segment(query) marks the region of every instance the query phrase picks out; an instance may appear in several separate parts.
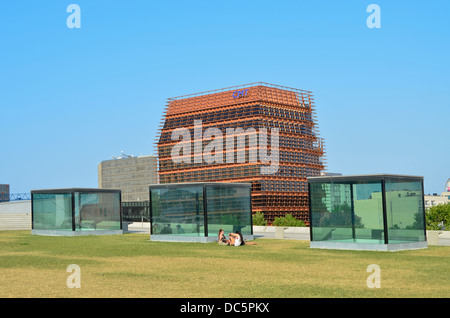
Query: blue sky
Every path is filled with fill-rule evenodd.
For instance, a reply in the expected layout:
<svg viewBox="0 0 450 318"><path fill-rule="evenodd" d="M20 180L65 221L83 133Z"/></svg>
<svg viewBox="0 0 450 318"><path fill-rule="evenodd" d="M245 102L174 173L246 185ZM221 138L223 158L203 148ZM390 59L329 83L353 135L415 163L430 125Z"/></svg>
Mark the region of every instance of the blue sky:
<svg viewBox="0 0 450 318"><path fill-rule="evenodd" d="M328 171L349 174L391 173L425 176L425 193L442 192L446 181L450 176L448 135L450 118L450 1L324 1L128 1L44 0L36 1L4 0L0 7L0 109L2 136L0 163L0 183L10 183L12 193L28 192L33 189L68 187L97 187L97 165L122 151L136 155L152 154L157 130L166 101L170 97L259 81L313 91L320 132L326 143ZM367 6L373 2L381 8L381 29L371 29L366 26ZM68 29L66 7L73 2L81 7L81 29Z"/></svg>

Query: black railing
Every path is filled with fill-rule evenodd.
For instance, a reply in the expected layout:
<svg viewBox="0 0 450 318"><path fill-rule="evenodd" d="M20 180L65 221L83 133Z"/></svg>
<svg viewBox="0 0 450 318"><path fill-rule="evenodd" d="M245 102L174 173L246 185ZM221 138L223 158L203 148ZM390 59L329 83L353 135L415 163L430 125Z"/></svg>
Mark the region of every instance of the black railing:
<svg viewBox="0 0 450 318"><path fill-rule="evenodd" d="M134 222L148 222L150 218L150 201L140 201L138 202L122 202L122 217L123 221Z"/></svg>

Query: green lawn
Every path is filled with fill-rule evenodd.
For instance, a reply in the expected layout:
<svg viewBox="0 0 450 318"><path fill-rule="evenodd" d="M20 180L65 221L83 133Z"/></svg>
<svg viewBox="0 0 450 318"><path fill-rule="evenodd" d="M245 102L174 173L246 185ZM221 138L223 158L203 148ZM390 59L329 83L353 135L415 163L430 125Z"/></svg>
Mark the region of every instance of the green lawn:
<svg viewBox="0 0 450 318"><path fill-rule="evenodd" d="M141 297L198 298L211 297L254 298L351 297L450 297L450 247L434 246L421 250L389 252L347 251L310 249L307 241L256 239L257 246L226 247L211 243L177 243L151 242L146 234L129 234L108 236L53 237L31 235L29 231L0 231L0 297L113 297L136 298ZM366 282L369 275L366 268L371 264L377 264L381 270L381 288L368 288ZM81 270L81 288L68 288L66 282L70 274L66 270L69 264L77 264ZM231 287L237 287L238 294L227 294Z"/></svg>

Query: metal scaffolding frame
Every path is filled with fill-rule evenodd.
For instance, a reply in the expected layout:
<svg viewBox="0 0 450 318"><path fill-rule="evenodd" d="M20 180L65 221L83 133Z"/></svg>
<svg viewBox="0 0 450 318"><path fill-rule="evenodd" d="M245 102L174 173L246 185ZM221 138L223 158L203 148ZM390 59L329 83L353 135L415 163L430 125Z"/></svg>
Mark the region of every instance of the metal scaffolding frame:
<svg viewBox="0 0 450 318"><path fill-rule="evenodd" d="M318 176L325 167L324 141L319 135L312 92L263 82L256 82L193 94L169 98L163 113L155 144L155 151L158 155L158 182L163 184L178 182L248 182L252 184L252 213L262 212L270 224L275 217L284 216L289 213L308 224L309 220L307 177ZM273 175L264 175L260 173L261 162L227 163L195 163L194 156L195 152L191 151L191 163L175 163L171 157L171 149L178 141L171 140L171 133L178 128L186 128L192 133L194 129L194 120L202 120L202 130L219 127L223 129L228 128L245 127L279 129L279 171ZM259 150L259 145L252 145L248 142L245 146L246 156L252 150ZM225 147L223 147L223 158L225 158ZM202 149L206 143L202 142Z"/></svg>

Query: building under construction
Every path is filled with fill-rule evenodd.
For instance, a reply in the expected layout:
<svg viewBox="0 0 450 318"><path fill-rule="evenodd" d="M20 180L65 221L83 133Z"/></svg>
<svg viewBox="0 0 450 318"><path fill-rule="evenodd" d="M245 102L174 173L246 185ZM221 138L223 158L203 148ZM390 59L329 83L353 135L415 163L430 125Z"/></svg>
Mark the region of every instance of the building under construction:
<svg viewBox="0 0 450 318"><path fill-rule="evenodd" d="M159 135L156 142L158 156L159 180L160 184L190 182L247 182L252 184L252 213L262 212L270 224L275 218L289 214L308 223L309 219L308 206L308 190L307 177L318 176L325 167L323 159L324 153L323 140L319 137L315 115L313 95L308 91L259 82L172 98L169 98L162 119Z"/></svg>

